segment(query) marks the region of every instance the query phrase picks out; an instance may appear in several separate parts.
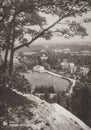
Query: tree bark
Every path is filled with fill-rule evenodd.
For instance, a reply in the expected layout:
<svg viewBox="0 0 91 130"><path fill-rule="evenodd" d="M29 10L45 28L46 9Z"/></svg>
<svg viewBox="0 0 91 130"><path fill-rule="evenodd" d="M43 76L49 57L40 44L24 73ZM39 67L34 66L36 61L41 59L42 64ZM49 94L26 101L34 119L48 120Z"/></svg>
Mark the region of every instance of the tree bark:
<svg viewBox="0 0 91 130"><path fill-rule="evenodd" d="M7 74L6 76L7 68L8 58L10 46L11 36L11 28L12 30L11 21L6 28L5 38L6 46L5 54L4 59L3 70L2 83L2 87L6 87L6 78Z"/></svg>
<svg viewBox="0 0 91 130"><path fill-rule="evenodd" d="M15 36L15 17L12 24L13 29L12 30L12 39L11 46L10 59L9 70L9 74L11 77L13 70L13 66L14 54L14 48Z"/></svg>
<svg viewBox="0 0 91 130"><path fill-rule="evenodd" d="M2 83L2 87L6 87L6 76L7 66L8 56L9 52L10 40L11 32L9 32L9 37L6 41L7 44L5 53L4 60L3 70Z"/></svg>
<svg viewBox="0 0 91 130"><path fill-rule="evenodd" d="M14 45L13 47L14 44L13 43L10 55L10 59L9 70L9 74L11 77L13 70L13 65L14 53L13 49Z"/></svg>

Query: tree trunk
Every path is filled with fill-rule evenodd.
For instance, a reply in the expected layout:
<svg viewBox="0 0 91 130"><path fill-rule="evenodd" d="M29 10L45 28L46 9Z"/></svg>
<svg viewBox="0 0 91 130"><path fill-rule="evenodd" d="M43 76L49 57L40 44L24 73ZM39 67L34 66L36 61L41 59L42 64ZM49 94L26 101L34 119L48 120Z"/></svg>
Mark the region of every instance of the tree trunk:
<svg viewBox="0 0 91 130"><path fill-rule="evenodd" d="M14 47L14 43L13 43L10 55L10 59L9 70L9 74L11 77L13 70L13 65L14 53L13 49Z"/></svg>
<svg viewBox="0 0 91 130"><path fill-rule="evenodd" d="M9 43L7 43L7 46L4 59L3 71L2 82L2 87L6 87L6 76L7 66L7 62L9 51Z"/></svg>
<svg viewBox="0 0 91 130"><path fill-rule="evenodd" d="M13 70L13 66L14 54L14 48L15 36L15 18L13 19L12 28L13 26L12 33L12 39L11 46L10 59L9 70L9 74L11 77Z"/></svg>
<svg viewBox="0 0 91 130"><path fill-rule="evenodd" d="M6 75L7 67L8 57L10 46L11 32L11 26L9 25L6 30L6 35L5 33L6 37L5 35L6 47L6 49L4 59L3 71L2 82L2 87L6 87Z"/></svg>

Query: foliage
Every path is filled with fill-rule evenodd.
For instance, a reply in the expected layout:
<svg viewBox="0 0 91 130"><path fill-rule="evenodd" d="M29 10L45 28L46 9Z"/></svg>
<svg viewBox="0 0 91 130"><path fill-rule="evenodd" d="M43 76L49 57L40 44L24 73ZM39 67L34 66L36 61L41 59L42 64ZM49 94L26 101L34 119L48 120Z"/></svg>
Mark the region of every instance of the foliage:
<svg viewBox="0 0 91 130"><path fill-rule="evenodd" d="M57 65L58 61L58 55L57 54L50 51L50 52L47 53L48 56L47 63L51 65L52 68L52 65Z"/></svg>
<svg viewBox="0 0 91 130"><path fill-rule="evenodd" d="M34 94L40 98L46 101L51 103L52 102L53 102L50 96L51 94L55 94L56 92L53 86L48 86L50 87L44 86L37 87L37 85L33 93Z"/></svg>
<svg viewBox="0 0 91 130"><path fill-rule="evenodd" d="M67 103L68 103L68 99L66 95L66 92L64 91L56 92L53 86L51 86L47 87L45 86L37 87L37 85L33 93L37 96L40 97L40 98L45 100L50 103L55 103L55 102L64 107L68 109L69 107ZM52 94L52 98L51 96Z"/></svg>
<svg viewBox="0 0 91 130"><path fill-rule="evenodd" d="M51 67L47 62L48 61L44 61L41 63L42 67L43 65L46 70L50 70L50 66Z"/></svg>
<svg viewBox="0 0 91 130"><path fill-rule="evenodd" d="M50 87L44 86L37 87L36 85L34 92L35 93L45 93L46 92L51 93L55 93L55 90L53 86L48 86Z"/></svg>
<svg viewBox="0 0 91 130"><path fill-rule="evenodd" d="M73 90L73 93L71 99L70 97L70 102L71 112L77 116L87 124L91 127L91 100L90 102L91 96L91 86L90 85L86 83L80 83L82 82L78 83L77 83Z"/></svg>
<svg viewBox="0 0 91 130"><path fill-rule="evenodd" d="M41 63L40 62L40 61L38 56L36 55L25 56L20 54L19 57L19 61L21 65L18 65L24 68L27 68L26 70L29 69L27 70L33 69L33 67ZM25 66L26 67L24 67L24 66Z"/></svg>
<svg viewBox="0 0 91 130"><path fill-rule="evenodd" d="M28 46L34 42L36 40L41 37L48 39L54 34L51 33L53 33L51 29L53 27L58 23L64 19L72 16L74 17L78 15L82 15L82 13L87 13L90 9L91 11L91 1L89 0L84 1L84 0L59 0L58 1L54 0L8 0L1 0L0 3L0 47L3 49L1 50L5 50L4 72L2 73L3 77L3 81L7 84L6 86L13 88L17 88L17 90L19 90L23 92L29 92L29 94L31 90L30 85L25 78L14 72L15 73L12 73L13 65L13 60L14 52L19 49L23 47ZM72 26L70 27L73 32L74 35L78 35L76 34L83 36L87 35L86 31L83 26L82 26L78 24L68 24ZM57 21L56 21L51 25L45 28L46 23L46 19L42 16L41 17L40 12L43 13L55 15L59 16L58 17ZM6 72L7 60L9 51L10 49L10 60L9 71L10 73L8 77L8 74ZM67 35L73 36L71 35L70 35L69 31L61 30L58 31L63 35L64 35L67 33ZM27 34L29 34L31 40L29 42L28 39L24 36ZM16 40L18 40L20 44L17 46L15 46ZM39 30L34 29L34 26L38 26L39 28ZM6 77L7 75L7 79Z"/></svg>
<svg viewBox="0 0 91 130"><path fill-rule="evenodd" d="M18 72L25 72L23 73L27 72L28 69L26 65L22 63L18 65L15 65L15 70Z"/></svg>
<svg viewBox="0 0 91 130"><path fill-rule="evenodd" d="M15 50L24 46L27 46L40 37L45 37L43 38L49 39L52 35L52 33L50 29L63 19L72 16L81 15L83 12L87 13L90 9L91 4L89 0L85 1L81 0L75 0L77 1L71 0L66 1L58 0L59 1L51 0L42 0L44 1L36 0L30 0L32 1L26 0L17 0L19 1L11 0L12 1L8 0L4 1L1 0L0 5L1 10L0 11L1 16L0 19L0 27L1 46L5 49L7 45L7 38L10 42L10 47L13 43L12 42L13 32L12 34L11 32L14 26L14 39L18 39L20 44L22 44L15 48ZM50 14L55 15L56 15L60 18L54 23L49 27L45 29L44 26L45 25L47 24L46 20L47 19L40 14L42 13ZM71 23L67 23L74 33L74 30L76 35L78 31L78 35L83 35L81 36L87 35L86 32L87 31L83 29L85 28L79 25L81 24ZM31 38L31 39L28 43L27 37L26 39L25 34L29 34ZM59 30L60 33L64 35L65 34L70 35L65 31ZM37 31L36 29L32 29L32 26L39 26L39 30ZM10 41L9 39L10 36ZM9 31L10 33L8 33Z"/></svg>
<svg viewBox="0 0 91 130"><path fill-rule="evenodd" d="M91 60L91 56L89 55L80 55L82 54L77 55L73 54L75 55L71 55L70 53L64 54L66 53L54 53L50 51L50 55L49 53L48 56L47 63L50 64L51 67L57 69L61 69L60 63L65 59L67 59L68 62L72 62L77 66L86 66L90 68ZM60 62L59 62L58 63L58 59L60 59Z"/></svg>
<svg viewBox="0 0 91 130"><path fill-rule="evenodd" d="M15 89L23 93L31 93L31 85L28 81L24 76L25 75L21 76L18 72L14 72L12 75L12 77L8 76L7 83L8 87Z"/></svg>
<svg viewBox="0 0 91 130"><path fill-rule="evenodd" d="M12 126L9 125L15 125L13 129L18 130L16 129L21 129L26 128L26 129L28 128L24 126L27 126L25 125L26 119L29 120L31 120L33 116L33 112L32 114L31 109L34 106L36 106L36 103L32 101L28 100L23 96L20 95L13 91L9 88L0 88L0 129L3 130L7 129L8 130L12 130Z"/></svg>
<svg viewBox="0 0 91 130"><path fill-rule="evenodd" d="M81 35L82 37L87 35L86 29L81 24L74 22L69 22L65 23L67 24L69 28L64 29L50 30L57 24L64 19L70 17L76 17L77 15L81 15L80 16L84 13L86 13L91 10L91 1L87 0L87 1L82 0L78 1L80 0L73 1L75 0L63 0L65 1L59 0L58 1L52 0L41 0L43 1L37 0L30 0L32 1L26 0L16 0L18 1L12 0L1 0L0 3L0 43L1 41L0 47L5 50L5 54L4 61L5 59L4 70L3 74L4 72L3 82L7 82L5 80L7 62L9 51L10 49L9 70L9 75L12 75L13 67L13 63L14 55L15 51L23 47L28 46L33 43L37 39L42 37L48 40L49 39L52 37L53 33L57 32L64 36L66 35L66 37L77 35ZM47 25L47 21L45 16L41 14L46 14L57 15L58 17L58 19L52 24L48 26ZM18 40L18 46L14 45L17 43ZM69 30L71 30L72 33L71 34ZM30 37L30 40L26 37ZM38 27L38 29L35 28Z"/></svg>
<svg viewBox="0 0 91 130"><path fill-rule="evenodd" d="M52 94L52 90L50 92L49 89L46 87L41 86L40 88L36 86L34 93L34 94L38 96L42 99L45 100L50 103L55 103L55 102L64 107L70 111L83 121L89 126L91 127L91 100L90 102L91 96L91 84L90 84L83 82L78 82L80 83L76 83L76 85L73 90L73 92L71 96L72 97L70 97L66 95L66 91L56 92L53 92ZM51 98L51 93L52 95L54 93L54 94ZM51 87L50 87L50 89L54 89Z"/></svg>
<svg viewBox="0 0 91 130"><path fill-rule="evenodd" d="M9 76L8 72L6 75L7 79L6 77L6 85L8 88L15 89L23 93L31 93L31 85L28 81L24 76L23 74L23 76L18 73L20 72L14 71L11 78L11 76ZM2 72L0 72L0 88L2 88L1 84L2 82L2 75L3 77Z"/></svg>

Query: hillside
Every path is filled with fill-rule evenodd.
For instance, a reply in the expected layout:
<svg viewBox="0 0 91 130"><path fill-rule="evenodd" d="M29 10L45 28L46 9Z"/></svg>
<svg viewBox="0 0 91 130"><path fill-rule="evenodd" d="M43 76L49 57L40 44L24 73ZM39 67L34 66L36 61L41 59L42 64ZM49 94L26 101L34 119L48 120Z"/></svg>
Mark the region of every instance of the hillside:
<svg viewBox="0 0 91 130"><path fill-rule="evenodd" d="M80 120L72 114L62 107L57 104L50 104L45 101L42 100L36 97L31 94L25 94L25 95L21 93L16 91L17 90L13 90L13 92L9 92L12 90L8 90L7 88L7 90L4 97L2 98L3 102L6 102L8 109L7 114L6 114L8 118L6 118L7 120L3 122L4 126L5 127L1 130L13 130L11 129L18 130L69 130L90 130L90 128ZM3 94L3 91L2 92Z"/></svg>

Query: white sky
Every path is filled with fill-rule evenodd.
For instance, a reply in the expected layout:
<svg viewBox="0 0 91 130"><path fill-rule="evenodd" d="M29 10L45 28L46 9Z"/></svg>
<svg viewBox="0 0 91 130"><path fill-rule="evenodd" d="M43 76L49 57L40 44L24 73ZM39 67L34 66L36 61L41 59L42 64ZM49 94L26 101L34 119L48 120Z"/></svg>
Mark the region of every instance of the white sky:
<svg viewBox="0 0 91 130"><path fill-rule="evenodd" d="M39 43L63 43L78 42L91 42L91 23L84 23L83 26L84 24L84 28L85 26L89 35L83 38L80 37L82 36L76 36L72 38L68 39L64 38L60 36L54 36L50 39L52 40L47 40L40 38L34 42L36 43L34 44ZM72 20L70 21L75 20L79 22L82 21L83 18L91 18L91 12L90 12L86 14L85 14L81 17L82 16L75 17L77 18L71 18L73 17L65 19L66 20ZM58 19L58 17L56 16L52 17L54 16L49 15L45 15L46 19L47 19L48 25L47 26L51 25L52 23ZM65 26L63 25L57 25L53 28L61 28L59 27L63 28ZM64 22L63 20L62 23ZM44 17L44 14L43 15Z"/></svg>
<svg viewBox="0 0 91 130"><path fill-rule="evenodd" d="M39 44L43 45L41 44L56 43L62 43L60 44L65 43L81 43L85 42L83 43L91 42L91 23L84 23L83 26L84 24L84 28L85 26L89 35L83 38L80 37L82 36L75 36L71 38L68 39L61 36L58 36L56 35L51 38L51 40L46 40L42 38L37 39L33 44L36 45L34 44ZM48 26L53 24L58 18L57 16L52 16L51 14L49 15L41 13L40 15L43 15L41 16L46 17L47 21L47 26L46 24L45 28L48 27ZM91 12L90 12L86 14L85 13L82 17L80 16L79 16L75 18L71 17L72 18L68 18L60 22L65 23L63 22L70 20L72 21L77 20L75 21L80 22L85 18L91 18ZM63 28L67 25L60 24L62 25L59 24L57 25L53 28L52 29L52 30L55 29ZM27 39L30 40L31 40L31 39L30 35L26 35ZM36 25L35 29L33 25L33 29L39 30L39 27L37 26ZM18 44L17 41L16 44Z"/></svg>

